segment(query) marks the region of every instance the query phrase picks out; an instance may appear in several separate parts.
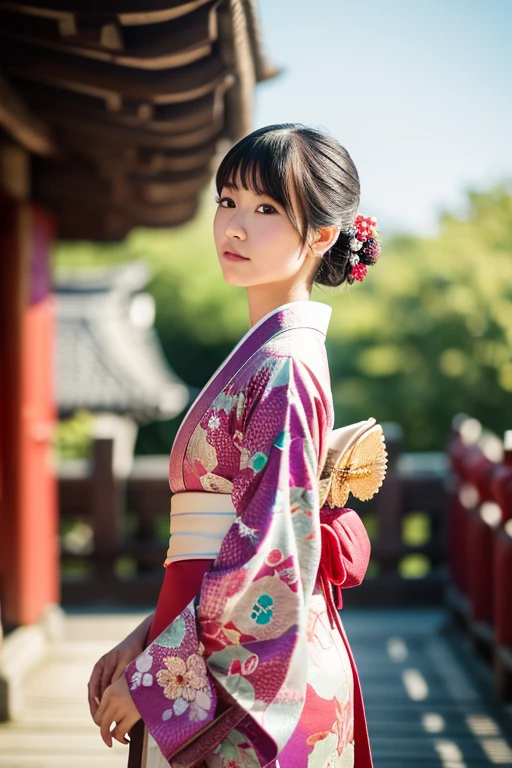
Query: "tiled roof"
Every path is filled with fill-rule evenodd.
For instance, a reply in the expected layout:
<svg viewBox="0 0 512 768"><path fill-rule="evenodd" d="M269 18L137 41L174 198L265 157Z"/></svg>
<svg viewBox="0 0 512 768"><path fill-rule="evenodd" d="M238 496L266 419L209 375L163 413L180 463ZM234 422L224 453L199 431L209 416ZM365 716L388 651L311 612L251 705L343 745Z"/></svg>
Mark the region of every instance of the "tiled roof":
<svg viewBox="0 0 512 768"><path fill-rule="evenodd" d="M151 297L139 291L147 283L147 271L142 263L136 263L122 269L105 271L94 276L69 276L58 281L54 287L57 320L56 397L59 414L63 418L79 410L130 414L140 423L161 419L171 419L184 410L190 398L189 389L170 368L164 357L150 316Z"/></svg>

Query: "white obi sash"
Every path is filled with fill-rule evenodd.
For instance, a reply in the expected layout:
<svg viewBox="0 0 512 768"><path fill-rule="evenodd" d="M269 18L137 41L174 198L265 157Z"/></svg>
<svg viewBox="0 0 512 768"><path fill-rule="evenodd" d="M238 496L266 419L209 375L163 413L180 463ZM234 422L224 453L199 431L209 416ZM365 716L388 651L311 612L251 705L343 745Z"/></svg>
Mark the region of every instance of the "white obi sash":
<svg viewBox="0 0 512 768"><path fill-rule="evenodd" d="M221 543L235 519L236 513L230 494L204 491L187 491L176 493L171 497L170 520L170 535L169 546L164 566L176 561L192 559L215 559L219 552Z"/></svg>
<svg viewBox="0 0 512 768"><path fill-rule="evenodd" d="M387 462L387 454L382 427L371 417L366 420L333 430L329 436L327 454L319 479L319 506L344 508L350 493L360 500L369 499L378 491L385 477ZM179 560L216 558L224 538L236 517L236 512L230 493L223 493L203 491L182 491L174 494L171 499L170 522L170 540L164 567Z"/></svg>

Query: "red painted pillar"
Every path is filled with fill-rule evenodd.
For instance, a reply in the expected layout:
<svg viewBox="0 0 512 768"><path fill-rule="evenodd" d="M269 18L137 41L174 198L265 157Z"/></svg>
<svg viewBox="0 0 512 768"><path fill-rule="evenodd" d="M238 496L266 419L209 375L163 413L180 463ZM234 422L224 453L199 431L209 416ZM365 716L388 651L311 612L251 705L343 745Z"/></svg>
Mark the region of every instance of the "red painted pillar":
<svg viewBox="0 0 512 768"><path fill-rule="evenodd" d="M54 334L50 279L49 251L52 237L52 224L49 215L31 205L7 199L4 194L0 206L0 469L1 476L0 517L0 596L3 622L8 625L28 624L38 621L46 604L58 601L58 541L56 491L51 455L51 440L55 417L53 398L53 344Z"/></svg>

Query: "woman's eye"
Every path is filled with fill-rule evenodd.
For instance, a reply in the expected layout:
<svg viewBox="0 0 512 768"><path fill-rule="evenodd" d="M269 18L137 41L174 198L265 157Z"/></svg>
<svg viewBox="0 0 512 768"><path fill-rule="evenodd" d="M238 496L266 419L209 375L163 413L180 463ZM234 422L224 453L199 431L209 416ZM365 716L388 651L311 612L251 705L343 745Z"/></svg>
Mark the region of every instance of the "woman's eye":
<svg viewBox="0 0 512 768"><path fill-rule="evenodd" d="M230 203L232 202L234 206L233 200L227 197L222 197L216 196L214 199L217 204L221 205L221 207L230 207L222 204L225 202Z"/></svg>
<svg viewBox="0 0 512 768"><path fill-rule="evenodd" d="M264 213L269 214L273 213L277 213L276 209L272 205L268 204L262 204L258 207L261 208L271 209L269 210L263 211Z"/></svg>

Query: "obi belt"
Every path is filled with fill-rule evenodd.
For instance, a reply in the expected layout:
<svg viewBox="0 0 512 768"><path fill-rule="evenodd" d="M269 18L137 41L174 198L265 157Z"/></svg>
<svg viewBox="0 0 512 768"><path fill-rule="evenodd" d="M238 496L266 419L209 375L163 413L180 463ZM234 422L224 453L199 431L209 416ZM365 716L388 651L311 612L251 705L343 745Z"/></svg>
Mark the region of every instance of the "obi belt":
<svg viewBox="0 0 512 768"><path fill-rule="evenodd" d="M344 507L351 492L359 500L370 499L381 486L386 473L387 455L382 427L372 418L331 431L326 459L319 478L321 554L318 578L331 611L342 607L341 589L361 583L368 564L370 545L364 526L355 511ZM173 494L171 499L170 522L170 539L165 566L181 560L216 558L224 538L237 517L231 494L202 491L186 491ZM334 605L331 588L335 588L336 600Z"/></svg>

